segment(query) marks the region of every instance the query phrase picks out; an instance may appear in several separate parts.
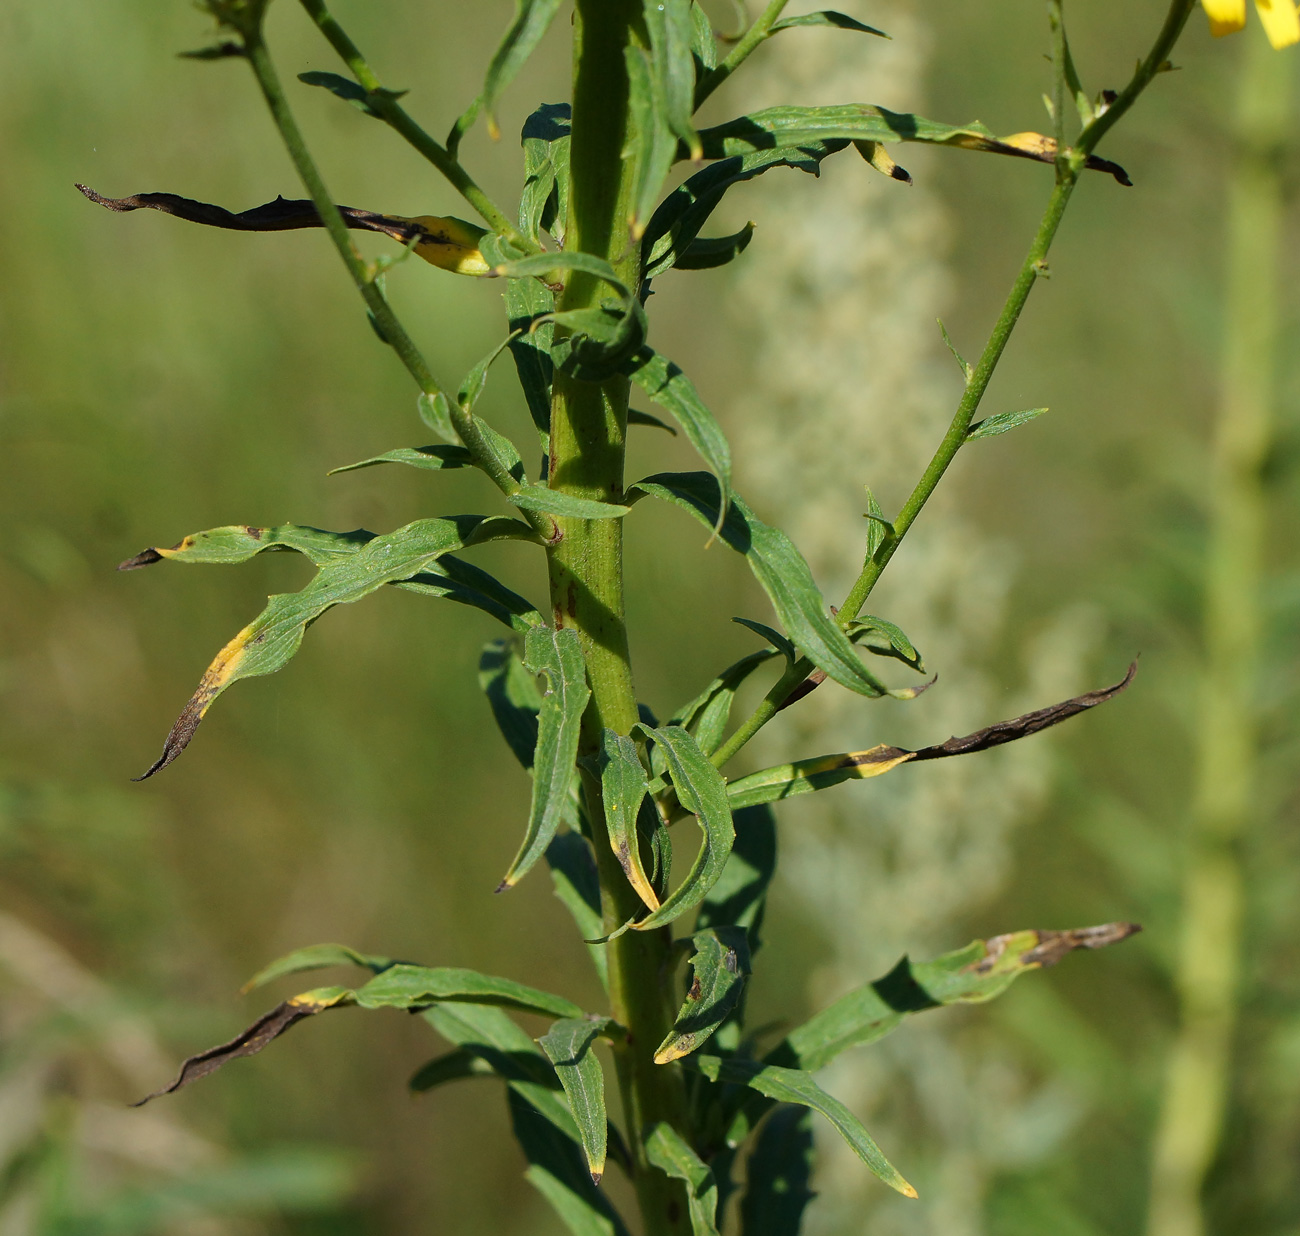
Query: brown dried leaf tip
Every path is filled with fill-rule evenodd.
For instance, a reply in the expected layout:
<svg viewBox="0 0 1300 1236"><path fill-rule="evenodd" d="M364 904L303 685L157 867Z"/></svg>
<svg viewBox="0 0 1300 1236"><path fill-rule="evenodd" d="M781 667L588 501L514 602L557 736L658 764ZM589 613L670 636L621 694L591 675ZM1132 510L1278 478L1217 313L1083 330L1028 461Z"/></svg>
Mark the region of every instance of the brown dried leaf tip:
<svg viewBox="0 0 1300 1236"><path fill-rule="evenodd" d="M354 994L347 988L323 988L291 998L279 1004L230 1041L194 1055L184 1062L176 1078L167 1086L146 1096L132 1105L138 1107L161 1095L173 1093L214 1072L230 1060L255 1055L299 1021L332 1007L350 1003Z"/></svg>
<svg viewBox="0 0 1300 1236"><path fill-rule="evenodd" d="M1005 957L1015 969L1044 968L1055 965L1069 953L1078 949L1097 949L1121 942L1142 930L1141 924L1129 922L1116 922L1068 930L1036 930L1017 932L991 938L986 941L987 955L973 967L976 973L985 974L996 969Z"/></svg>

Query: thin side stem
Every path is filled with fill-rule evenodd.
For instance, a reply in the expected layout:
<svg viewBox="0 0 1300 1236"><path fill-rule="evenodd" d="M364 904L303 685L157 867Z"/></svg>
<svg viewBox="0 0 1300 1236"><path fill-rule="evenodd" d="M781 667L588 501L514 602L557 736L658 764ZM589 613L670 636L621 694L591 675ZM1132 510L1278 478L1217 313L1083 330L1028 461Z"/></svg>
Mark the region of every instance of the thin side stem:
<svg viewBox="0 0 1300 1236"><path fill-rule="evenodd" d="M730 53L708 74L697 85L694 102L697 110L708 97L732 75L736 70L772 33L772 29L789 0L771 0L763 13L742 36Z"/></svg>
<svg viewBox="0 0 1300 1236"><path fill-rule="evenodd" d="M565 247L606 259L630 287L640 284L639 247L631 243L627 225L635 187L635 162L623 159L630 128L624 48L643 36L641 0L578 0L576 18L570 204ZM630 1035L612 1047L633 1163L633 1176L645 1236L686 1236L691 1227L684 1187L647 1162L643 1136L648 1127L665 1120L689 1139L683 1079L678 1064L655 1065L652 1054L671 1028L676 1006L671 930L625 932L607 945L611 1013ZM557 519L559 535L547 551L554 624L574 628L582 640L592 694L579 745L584 755L599 751L604 728L627 735L638 719L624 618L622 520ZM622 500L629 381L621 376L590 384L557 371L554 379L548 483L555 491L614 503ZM583 787L593 831L605 929L612 933L643 908L608 842L599 779L583 771ZM575 271L570 275L558 307L565 310L594 308L606 292L601 282Z"/></svg>
<svg viewBox="0 0 1300 1236"><path fill-rule="evenodd" d="M439 171L493 230L526 253L539 253L542 248L521 234L503 210L499 208L465 170L458 160L415 121L397 101L395 93L385 88L356 45L329 12L322 0L299 0L303 7L369 95L369 103L382 119L404 138Z"/></svg>
<svg viewBox="0 0 1300 1236"><path fill-rule="evenodd" d="M1046 258L1087 157L1104 135L1129 108L1161 70L1184 27L1196 0L1173 0L1149 56L1139 64L1132 80L1108 110L1085 128L1072 148L1060 149L1055 163L1056 183L1029 250L980 357L970 374L954 417L926 469L875 554L865 564L839 611L838 620L846 628L856 617L905 536L965 442L990 381L1037 279L1046 273ZM813 664L805 657L787 670L755 709L711 758L719 769L738 753L780 710L792 690L813 671ZM1053 3L1050 13L1059 42L1054 66L1059 84L1070 69L1059 3Z"/></svg>
<svg viewBox="0 0 1300 1236"><path fill-rule="evenodd" d="M1175 976L1181 1021L1169 1058L1153 1152L1148 1236L1200 1236L1205 1230L1202 1197L1205 1181L1223 1141L1233 1060L1233 1043L1241 998L1243 927L1248 889L1243 853L1252 830L1259 825L1257 703L1268 496L1262 472L1274 435L1276 350L1279 336L1278 277L1284 204L1279 151L1289 129L1291 66L1259 37L1244 45L1237 119L1238 155L1230 181L1226 255L1227 287L1220 400L1215 430L1209 549L1205 569L1203 664L1195 802L1190 822L1182 895L1182 938Z"/></svg>
<svg viewBox="0 0 1300 1236"><path fill-rule="evenodd" d="M432 398L444 395L423 356L395 314L375 280L374 273L362 259L310 153L293 116L267 48L258 30L245 34L245 52L279 132L298 173L326 229L384 339L392 347L422 392ZM504 468L473 417L461 409L454 398L446 398L454 427L478 465L507 497L519 492L519 482ZM555 533L551 518L523 510L522 516L544 541Z"/></svg>

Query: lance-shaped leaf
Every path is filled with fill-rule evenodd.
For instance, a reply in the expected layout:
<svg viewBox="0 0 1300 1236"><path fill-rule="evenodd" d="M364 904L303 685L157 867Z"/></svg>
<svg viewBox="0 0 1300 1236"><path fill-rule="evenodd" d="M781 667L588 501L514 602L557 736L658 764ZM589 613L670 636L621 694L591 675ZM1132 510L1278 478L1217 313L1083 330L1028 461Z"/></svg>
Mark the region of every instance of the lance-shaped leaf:
<svg viewBox="0 0 1300 1236"><path fill-rule="evenodd" d="M633 924L635 930L650 930L666 925L701 902L719 878L731 851L735 835L723 778L687 730L677 726L666 726L658 729L639 724L636 729L658 746L664 755L678 800L684 808L695 816L702 833L702 842L694 864L680 886L650 916Z"/></svg>
<svg viewBox="0 0 1300 1236"><path fill-rule="evenodd" d="M687 270L714 269L729 263L741 254L748 247L756 225L751 221L735 233L726 236L694 239L675 263L676 269Z"/></svg>
<svg viewBox="0 0 1300 1236"><path fill-rule="evenodd" d="M536 321L554 311L554 293L537 279L508 279L504 296L511 332L509 348L533 423L537 431L543 455L548 455L552 384L554 368L551 353L554 327L551 321Z"/></svg>
<svg viewBox="0 0 1300 1236"><path fill-rule="evenodd" d="M717 44L710 18L698 1L694 0L691 6L692 32L691 52L698 63L696 67L697 76L701 75L701 70L710 71L717 66Z"/></svg>
<svg viewBox="0 0 1300 1236"><path fill-rule="evenodd" d="M968 429L965 440L970 441L999 435L1031 421L1048 412L1049 408L1043 407L996 414L975 423Z"/></svg>
<svg viewBox="0 0 1300 1236"><path fill-rule="evenodd" d="M855 19L838 11L825 10L784 18L778 21L771 28L772 34L784 29L800 27L827 27L843 29L888 38L884 32L866 25Z"/></svg>
<svg viewBox="0 0 1300 1236"><path fill-rule="evenodd" d="M810 1186L813 1160L812 1112L796 1105L778 1107L761 1128L748 1160L746 1192L741 1203L741 1230L744 1236L799 1236L805 1209L814 1196Z"/></svg>
<svg viewBox="0 0 1300 1236"><path fill-rule="evenodd" d="M496 723L508 746L523 768L531 771L538 738L538 720L542 699L535 677L525 669L517 654L515 642L506 638L489 642L481 652L479 664L479 684L487 698Z"/></svg>
<svg viewBox="0 0 1300 1236"><path fill-rule="evenodd" d="M440 597L481 610L521 634L543 623L542 616L533 604L512 591L485 571L452 555L445 555L438 560L435 569L424 571L408 580L395 583L395 588L429 596Z"/></svg>
<svg viewBox="0 0 1300 1236"><path fill-rule="evenodd" d="M785 533L760 521L736 495L719 527L722 540L743 556L773 604L780 621L803 654L835 680L860 694L879 698L889 690L864 667L847 636L832 617L804 558ZM664 473L645 478L632 489L665 499L685 509L711 528L719 524L720 501L717 480L705 473Z"/></svg>
<svg viewBox="0 0 1300 1236"><path fill-rule="evenodd" d="M516 15L490 61L481 94L466 114L470 124L480 105L486 116L489 133L495 141L500 136L495 115L495 107L500 96L535 49L561 5L561 0L516 0ZM463 116L456 126L461 133L468 127Z"/></svg>
<svg viewBox="0 0 1300 1236"><path fill-rule="evenodd" d="M627 371L632 379L656 403L675 419L710 470L721 489L721 502L712 526L716 532L721 525L733 496L731 486L731 454L727 440L713 415L703 403L691 382L677 366L649 348L642 348Z"/></svg>
<svg viewBox="0 0 1300 1236"><path fill-rule="evenodd" d="M321 944L301 948L275 960L259 971L241 988L241 994L249 992L283 976L316 969L348 965L366 968L377 974L393 965L393 960L385 957L363 954L346 946L335 944Z"/></svg>
<svg viewBox="0 0 1300 1236"><path fill-rule="evenodd" d="M419 1009L446 1001L492 1005L559 1018L582 1017L582 1010L567 999L503 978L456 967L423 967L399 963L385 970L355 992L355 1003L362 1008Z"/></svg>
<svg viewBox="0 0 1300 1236"><path fill-rule="evenodd" d="M521 135L525 167L525 184L521 195L520 226L525 235L536 241L542 228L549 231L562 246L568 205L571 111L569 103L542 104L525 122Z"/></svg>
<svg viewBox="0 0 1300 1236"><path fill-rule="evenodd" d="M642 241L644 279L651 279L676 265L690 249L707 220L730 188L774 168L786 166L814 175L818 174L821 160L848 147L847 140L759 151L717 162L691 176L664 199L651 218Z"/></svg>
<svg viewBox="0 0 1300 1236"><path fill-rule="evenodd" d="M520 508L558 516L582 519L612 519L621 518L627 514L630 508L621 505L585 498L554 490L539 484L528 484L510 496L510 502Z"/></svg>
<svg viewBox="0 0 1300 1236"><path fill-rule="evenodd" d="M679 709L670 720L670 724L679 725L687 729L694 735L702 750L710 756L722 742L737 690L754 670L777 655L773 649L763 649L741 659L725 669L694 699Z"/></svg>
<svg viewBox="0 0 1300 1236"><path fill-rule="evenodd" d="M866 104L846 104L825 107L779 106L759 111L699 132L705 159L725 158L761 150L840 140L890 142L915 142L944 145L1053 163L1057 154L1055 140L1031 131L1000 138L978 122L955 126ZM1123 167L1091 155L1086 167L1113 175L1122 184L1131 184Z"/></svg>
<svg viewBox="0 0 1300 1236"><path fill-rule="evenodd" d="M255 1055L298 1022L328 1009L353 1003L354 992L342 987L325 987L304 993L280 1003L231 1040L190 1057L183 1063L177 1076L170 1084L138 1101L132 1106L141 1106L153 1099L176 1091L212 1073L231 1060Z"/></svg>
<svg viewBox="0 0 1300 1236"><path fill-rule="evenodd" d="M376 538L374 534L362 529L344 533L334 533L306 526L290 525L259 527L248 525L231 525L188 535L172 547L149 547L121 563L117 570L124 571L135 570L164 560L192 564L219 565L238 565L263 552L299 552L318 567L348 559Z"/></svg>
<svg viewBox="0 0 1300 1236"><path fill-rule="evenodd" d="M563 1135L520 1094L512 1088L507 1095L513 1133L529 1164L524 1176L549 1203L571 1236L628 1236L627 1228L591 1179L582 1153L576 1140Z"/></svg>
<svg viewBox="0 0 1300 1236"><path fill-rule="evenodd" d="M694 1057L695 1065L709 1080L742 1084L762 1095L778 1102L798 1104L818 1112L830 1120L848 1144L877 1177L903 1195L916 1198L916 1191L885 1157L862 1123L845 1105L822 1090L807 1072L738 1058L724 1059L708 1055Z"/></svg>
<svg viewBox="0 0 1300 1236"><path fill-rule="evenodd" d="M630 153L636 162L628 223L633 239L639 239L645 230L663 183L677 158L678 138L667 124L662 80L656 72L651 55L640 47L626 46L624 52L628 83L628 107L633 137Z"/></svg>
<svg viewBox="0 0 1300 1236"><path fill-rule="evenodd" d="M415 1073L408 1082L408 1088L417 1093L422 1093L456 1081L484 1077L496 1077L496 1072L488 1062L469 1050L460 1048L431 1059Z"/></svg>
<svg viewBox="0 0 1300 1236"><path fill-rule="evenodd" d="M593 1050L595 1041L609 1023L608 1019L566 1018L555 1022L548 1033L538 1041L554 1068L568 1101L579 1135L593 1183L599 1183L604 1171L607 1144L603 1070Z"/></svg>
<svg viewBox="0 0 1300 1236"><path fill-rule="evenodd" d="M688 1055L699 1049L729 1016L739 1000L750 971L750 960L747 936L743 926L705 928L691 936L695 951L691 959L693 978L671 1030L657 1049L654 1058L656 1064L664 1064Z"/></svg>
<svg viewBox="0 0 1300 1236"><path fill-rule="evenodd" d="M912 751L882 744L865 751L828 755L768 768L730 782L726 790L733 809L771 802L832 786L847 780L869 778L884 774L903 764L950 757L978 752L1035 734L1114 698L1128 686L1136 672L1135 661L1121 681L1109 687L1090 692L939 744Z"/></svg>
<svg viewBox="0 0 1300 1236"><path fill-rule="evenodd" d="M951 1004L984 1002L998 996L1023 973L1053 965L1076 949L1096 949L1120 942L1141 929L1136 923L1114 923L1065 931L1026 930L972 942L969 946L924 963L912 963L905 957L883 978L851 991L790 1034L767 1056L767 1060L813 1071L824 1066L849 1047L872 1043L888 1035L910 1014Z"/></svg>
<svg viewBox="0 0 1300 1236"><path fill-rule="evenodd" d="M446 444L409 448L397 448L357 462L332 469L328 475L334 475L388 463L399 463L425 470L447 470L474 466L474 460L469 451L462 446Z"/></svg>
<svg viewBox="0 0 1300 1236"><path fill-rule="evenodd" d="M322 563L315 578L298 593L273 595L263 613L234 637L217 655L167 737L162 754L140 779L148 778L175 760L188 744L212 702L236 680L273 673L289 661L300 646L307 627L335 605L352 603L388 584L411 579L447 552L496 539L537 539L531 529L517 521L476 516L455 516L417 521L389 534L373 538L354 553Z"/></svg>
<svg viewBox="0 0 1300 1236"><path fill-rule="evenodd" d="M919 672L924 672L924 664L920 655L908 637L896 624L872 615L861 615L847 627L846 632L853 643L864 646L879 655L891 656L904 662Z"/></svg>
<svg viewBox="0 0 1300 1236"><path fill-rule="evenodd" d="M692 121L694 109L695 72L692 52L693 26L691 15L691 0L644 0L643 10L650 41L654 75L658 86L657 101L662 110L663 122L667 129L685 144L692 159L700 159L700 139Z"/></svg>
<svg viewBox="0 0 1300 1236"><path fill-rule="evenodd" d="M606 728L602 742L601 785L609 842L631 885L649 909L658 910L660 900L644 867L640 851L639 817L648 789L648 778L633 740Z"/></svg>
<svg viewBox="0 0 1300 1236"><path fill-rule="evenodd" d="M524 665L533 674L545 674L549 687L541 702L538 738L533 761L533 790L527 831L519 851L497 891L514 886L544 853L563 819L575 777L580 721L590 694L580 640L572 628L553 629L541 625L530 630L526 638Z"/></svg>
<svg viewBox="0 0 1300 1236"><path fill-rule="evenodd" d="M686 1182L689 1216L693 1236L719 1236L717 1224L718 1189L713 1173L682 1136L666 1122L657 1122L645 1140L646 1155L650 1163L670 1176Z"/></svg>

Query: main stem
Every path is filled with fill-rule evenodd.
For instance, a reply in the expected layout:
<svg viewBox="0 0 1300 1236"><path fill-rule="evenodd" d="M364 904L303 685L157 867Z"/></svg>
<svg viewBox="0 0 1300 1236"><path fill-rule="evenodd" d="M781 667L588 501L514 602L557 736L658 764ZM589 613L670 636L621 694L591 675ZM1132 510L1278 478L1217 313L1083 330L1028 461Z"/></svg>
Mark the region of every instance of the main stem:
<svg viewBox="0 0 1300 1236"><path fill-rule="evenodd" d="M1258 753L1256 709L1267 496L1262 471L1273 438L1274 372L1279 325L1277 277L1283 205L1280 146L1289 134L1290 65L1257 36L1244 47L1237 115L1238 163L1230 182L1226 264L1228 277L1220 403L1215 433L1209 550L1205 566L1203 676L1195 805L1190 822L1182 899L1182 941L1175 977L1180 1003L1180 1026L1170 1056L1153 1154L1148 1236L1200 1236L1206 1229L1201 1192L1223 1139L1236 1024L1240 999L1242 935L1247 885L1242 852L1256 818Z"/></svg>
<svg viewBox="0 0 1300 1236"><path fill-rule="evenodd" d="M640 254L628 236L634 169L621 157L631 135L624 47L643 42L639 0L578 0L574 31L575 73L572 124L570 209L565 246L606 259L630 288L640 285ZM685 1135L685 1100L679 1065L654 1065L653 1052L671 1028L674 1011L671 932L626 932L607 944L611 1013L630 1033L614 1052L634 1170L634 1181L646 1236L678 1236L690 1230L683 1187L646 1162L642 1134L657 1122L666 1120ZM547 553L554 625L574 628L582 639L592 696L583 720L582 754L599 751L604 728L626 735L638 721L624 614L621 520L557 519L559 535ZM549 485L558 492L615 503L622 501L629 382L621 376L589 384L556 372L550 432ZM641 906L608 842L598 779L584 773L584 787L602 893L602 910L607 933L625 924ZM575 271L560 298L561 310L598 306L603 291L599 282Z"/></svg>

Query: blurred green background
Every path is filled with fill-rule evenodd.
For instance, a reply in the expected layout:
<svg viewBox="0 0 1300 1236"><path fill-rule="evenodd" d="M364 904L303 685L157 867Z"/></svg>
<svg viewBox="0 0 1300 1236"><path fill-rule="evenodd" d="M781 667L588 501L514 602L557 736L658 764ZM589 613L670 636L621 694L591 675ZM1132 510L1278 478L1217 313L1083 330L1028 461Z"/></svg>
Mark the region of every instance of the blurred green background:
<svg viewBox="0 0 1300 1236"><path fill-rule="evenodd" d="M473 476L372 469L327 479L328 469L425 438L407 377L368 329L358 301L320 233L248 236L93 208L71 186L82 181L110 197L161 189L241 209L299 190L243 67L175 58L206 41L210 23L190 5L149 0L13 0L0 8L0 448L4 534L0 548L0 1222L3 1232L554 1233L558 1224L524 1182L500 1097L481 1082L412 1099L404 1081L438 1046L423 1023L398 1014L323 1017L254 1059L137 1115L122 1110L190 1052L232 1035L284 992L236 998L238 984L275 955L316 941L519 977L597 1003L582 948L542 874L502 898L491 893L518 841L529 786L500 744L474 682L478 647L497 634L485 617L394 591L330 613L284 673L244 684L220 701L182 761L157 779L134 786L213 653L275 592L301 586L309 568L286 554L225 571L165 567L119 576L113 566L143 547L230 522L389 530L422 515L477 510L492 499ZM1063 1137L988 1171L967 1216L970 1233L1134 1233L1144 1230L1151 1133L1177 1007L1168 976L1177 945L1180 838L1191 794L1209 436L1218 380L1229 105L1242 42L1211 43L1198 13L1177 57L1181 72L1160 80L1107 147L1137 187L1094 176L1082 187L985 409L1051 405L1051 415L960 459L950 509L1016 557L1005 620L984 655L1006 702L1022 687L1021 646L1049 612L1087 601L1079 689L1113 681L1140 651L1140 678L1123 699L1046 740L1048 787L1014 835L1007 878L953 921L934 892L943 948L1004 930L1136 918L1147 932L1117 952L1071 961L985 1010L936 1014L996 1042L1048 1099L1076 1113ZM1286 345L1279 371L1281 435L1266 475L1270 507L1260 826L1250 838L1246 986L1226 1136L1206 1194L1214 1232L1300 1233L1300 967L1295 740L1299 363ZM629 524L634 662L643 698L662 715L751 643L728 617L767 611L745 568L670 514L639 509ZM925 103L877 90L866 60L856 99L1010 132L1044 127L1046 25L1039 0L893 2L875 16L901 15L924 51ZM977 351L1031 235L1051 178L1047 167L949 150L915 158L899 155L944 207L947 232L932 238L953 288L945 321L968 355ZM511 6L337 0L343 23L437 134L471 97ZM760 294L731 270L673 277L651 304L655 345L683 365L733 435L757 344L744 325ZM292 100L338 202L399 214L469 212L393 134L321 92L293 86ZM409 262L391 276L391 296L447 384L501 338L499 289ZM779 883L755 995L757 1020L810 1010L809 971L836 948L834 932ZM567 97L564 19L506 96L498 145L476 129L464 157L499 201L517 191L519 124L535 102ZM1072 14L1077 60L1090 83L1120 85L1156 27L1163 6L1105 0ZM272 5L269 35L284 75L335 66L295 5ZM1296 146L1284 155L1289 200L1279 265L1286 341L1297 329ZM940 683L908 713L909 733L940 741L948 666L943 645L923 647ZM527 417L504 366L494 371L480 410L522 443ZM545 590L533 556L507 544L479 557L534 600ZM685 445L647 430L636 437L634 471L695 466ZM765 181L735 208L760 223L749 259L783 239L763 226ZM875 474L865 459L860 473L894 509L915 477ZM909 629L908 554L901 553L888 614ZM888 1218L889 1232L942 1231L922 1209ZM898 739L883 711L856 729L864 744ZM871 315L890 312L862 288L862 349L872 349ZM923 1192L943 1188L939 1167L908 1171ZM776 514L742 468L737 482L760 512ZM748 97L762 97L766 49L754 58ZM781 36L809 41L857 37L814 29ZM846 527L845 559L860 555L861 527ZM836 841L872 854L870 829ZM724 89L709 107L718 120L736 106ZM860 1215L816 1231L865 1231Z"/></svg>

